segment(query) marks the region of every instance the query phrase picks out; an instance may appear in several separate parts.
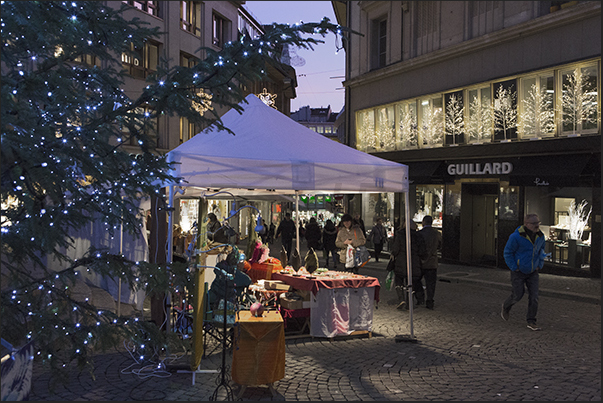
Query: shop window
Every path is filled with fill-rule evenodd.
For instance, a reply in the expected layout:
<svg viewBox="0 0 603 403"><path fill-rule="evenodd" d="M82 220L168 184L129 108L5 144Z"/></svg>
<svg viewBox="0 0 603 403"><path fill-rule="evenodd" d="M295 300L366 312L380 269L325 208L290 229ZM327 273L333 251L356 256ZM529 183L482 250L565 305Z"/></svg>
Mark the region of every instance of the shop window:
<svg viewBox="0 0 603 403"><path fill-rule="evenodd" d="M470 89L467 92L467 99L469 103L467 110L467 119L465 127L468 138L468 142L472 144L480 144L486 142L490 142L492 138L493 124L493 118L492 99L490 85L485 87Z"/></svg>
<svg viewBox="0 0 603 403"><path fill-rule="evenodd" d="M520 100L518 105L519 111L518 127L521 137L525 139L535 139L554 136L556 130L554 106L554 80L552 72L547 74L532 77L522 78L520 81Z"/></svg>
<svg viewBox="0 0 603 403"><path fill-rule="evenodd" d="M420 130L419 134L421 139L420 143L424 148L437 147L441 147L443 144L444 120L443 113L443 103L441 95L436 97L423 99L420 102Z"/></svg>
<svg viewBox="0 0 603 403"><path fill-rule="evenodd" d="M369 150L375 150L375 128L374 109L362 111L356 113L356 128L357 132L356 143L356 148L361 151L367 152Z"/></svg>
<svg viewBox="0 0 603 403"><path fill-rule="evenodd" d="M153 147L160 147L161 145L157 130L159 126L159 118L152 107L147 106L143 107L139 107L130 113L126 122L122 123L121 130L125 138L124 143L135 146L139 146L139 141L142 141L142 137L146 137L148 142L149 141L153 142Z"/></svg>
<svg viewBox="0 0 603 403"><path fill-rule="evenodd" d="M509 141L517 139L517 100L516 83L514 79L508 81L494 84L495 93L493 107L494 131L494 139L503 142Z"/></svg>
<svg viewBox="0 0 603 403"><path fill-rule="evenodd" d="M441 228L442 226L442 221L444 200L444 185L425 185L425 186L416 186L416 213L413 217L413 219L420 227L424 216L429 215L433 217L433 226Z"/></svg>
<svg viewBox="0 0 603 403"><path fill-rule="evenodd" d="M317 133L323 134L324 132L324 127L322 126L317 126Z"/></svg>
<svg viewBox="0 0 603 403"><path fill-rule="evenodd" d="M377 118L375 134L375 147L376 151L393 151L395 147L395 130L394 107L391 106L379 108L377 111Z"/></svg>
<svg viewBox="0 0 603 403"><path fill-rule="evenodd" d="M461 205L462 185L459 181L458 183L447 185L446 188L445 207L444 214L451 216L456 217L460 216L461 210Z"/></svg>
<svg viewBox="0 0 603 403"><path fill-rule="evenodd" d="M138 47L131 44L131 52L127 53L122 53L122 65L128 74L135 78L144 79L149 75L156 71L159 60L159 44L154 42L149 41L141 47Z"/></svg>
<svg viewBox="0 0 603 403"><path fill-rule="evenodd" d="M396 136L396 149L400 150L418 148L418 136L417 113L417 109L416 102L412 102L402 103L397 105L397 115Z"/></svg>
<svg viewBox="0 0 603 403"><path fill-rule="evenodd" d="M596 132L598 127L598 78L596 65L589 65L591 66L580 67L570 70L565 70L561 71L561 87L562 130L563 134L570 136L578 135L581 133L587 133Z"/></svg>
<svg viewBox="0 0 603 403"><path fill-rule="evenodd" d="M202 3L194 1L181 1L180 6L180 20L182 29L196 36L201 37L201 11Z"/></svg>
<svg viewBox="0 0 603 403"><path fill-rule="evenodd" d="M519 220L519 186L501 186L500 190L499 207L499 213L498 215L501 220Z"/></svg>
<svg viewBox="0 0 603 403"><path fill-rule="evenodd" d="M463 91L458 91L453 93L445 94L444 98L445 100L445 143L448 145L456 145L464 143L465 122L464 115L464 108Z"/></svg>
<svg viewBox="0 0 603 403"><path fill-rule="evenodd" d="M83 56L78 56L74 58L74 61L81 64L92 67L95 66L100 68L101 66L101 59L94 55L81 55Z"/></svg>
<svg viewBox="0 0 603 403"><path fill-rule="evenodd" d="M326 127L325 128L325 133L327 134L331 134L332 132L332 127L328 126Z"/></svg>

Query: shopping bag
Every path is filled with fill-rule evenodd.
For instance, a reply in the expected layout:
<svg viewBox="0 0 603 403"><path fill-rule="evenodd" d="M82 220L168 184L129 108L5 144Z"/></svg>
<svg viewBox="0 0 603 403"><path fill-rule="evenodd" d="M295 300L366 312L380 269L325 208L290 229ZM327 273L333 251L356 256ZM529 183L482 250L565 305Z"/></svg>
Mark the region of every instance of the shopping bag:
<svg viewBox="0 0 603 403"><path fill-rule="evenodd" d="M340 263L346 264L346 256L347 248L345 249L339 249L338 252L339 259Z"/></svg>
<svg viewBox="0 0 603 403"><path fill-rule="evenodd" d="M385 281L385 288L388 290L392 290L394 287L394 275L395 277L394 271L389 271Z"/></svg>
<svg viewBox="0 0 603 403"><path fill-rule="evenodd" d="M370 259L370 254L366 246L363 245L356 248L355 256L355 260L356 266L361 267L363 267Z"/></svg>
<svg viewBox="0 0 603 403"><path fill-rule="evenodd" d="M353 268L356 266L355 262L355 258L354 247L350 245L348 245L346 249L346 254L345 267L348 268Z"/></svg>

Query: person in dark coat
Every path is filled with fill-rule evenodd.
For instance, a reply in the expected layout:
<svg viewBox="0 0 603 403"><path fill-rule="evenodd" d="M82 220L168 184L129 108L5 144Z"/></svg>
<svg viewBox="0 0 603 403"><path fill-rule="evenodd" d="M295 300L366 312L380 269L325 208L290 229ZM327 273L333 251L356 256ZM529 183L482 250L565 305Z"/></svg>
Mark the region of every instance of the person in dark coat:
<svg viewBox="0 0 603 403"><path fill-rule="evenodd" d="M282 246L284 247L288 257L292 256L291 255L292 247L292 241L296 232L296 228L294 223L291 218L291 213L286 213L285 218L279 225L276 232L275 238L282 237Z"/></svg>
<svg viewBox="0 0 603 403"><path fill-rule="evenodd" d="M337 236L337 228L333 222L333 221L329 219L326 222L324 227L322 231L322 240L326 258L326 266L328 269L329 263L329 256L331 256L334 264L333 268L337 270L337 263L339 259L337 253L338 249L335 243Z"/></svg>
<svg viewBox="0 0 603 403"><path fill-rule="evenodd" d="M305 231L305 238L307 242L307 247L312 248L315 252L322 249L321 240L322 236L320 227L315 217L311 217L309 222L306 226Z"/></svg>
<svg viewBox="0 0 603 403"><path fill-rule="evenodd" d="M426 308L430 309L434 309L434 298L437 279L437 270L439 261L438 254L442 247L442 236L440 231L432 227L433 220L432 216L426 215L422 221L423 228L419 232L425 242L427 253L426 257L421 261L422 274L425 279L426 293Z"/></svg>
<svg viewBox="0 0 603 403"><path fill-rule="evenodd" d="M406 241L406 236L405 223L395 235L392 248L392 255L395 260L394 270L395 278L395 287L397 294L399 303L397 309L409 309L408 293L406 292L407 278L407 264ZM411 251L411 271L412 291L417 300L417 305L422 305L425 300L425 296L422 281L421 261L426 255L426 249L424 241L417 231L417 225L411 220L410 225Z"/></svg>
<svg viewBox="0 0 603 403"><path fill-rule="evenodd" d="M387 240L387 232L385 228L382 224L382 219L378 218L376 222L371 231L370 235L374 248L374 253L375 261L379 263L379 258L381 253L383 249L384 244Z"/></svg>

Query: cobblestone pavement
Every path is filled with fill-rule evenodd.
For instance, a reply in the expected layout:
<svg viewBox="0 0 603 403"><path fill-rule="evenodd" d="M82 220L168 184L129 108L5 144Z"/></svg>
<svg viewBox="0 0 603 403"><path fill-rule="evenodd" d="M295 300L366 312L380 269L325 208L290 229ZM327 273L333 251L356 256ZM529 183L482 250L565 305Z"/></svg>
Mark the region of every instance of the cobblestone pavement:
<svg viewBox="0 0 603 403"><path fill-rule="evenodd" d="M412 330L417 342L407 341L411 331L410 311L397 310L395 292L380 288L380 300L374 312L372 337L359 336L328 339L307 337L286 340L286 377L274 384L275 396L266 386L248 387L242 395L242 400L338 401L398 401L402 400L425 401L457 400L480 401L601 401L601 328L600 279L572 278L541 274L538 321L543 331L530 331L526 326L527 295L514 307L507 323L500 318L500 306L510 291L510 274L505 270L449 265L440 265L434 311L418 306L413 311ZM214 373L197 373L194 386L191 374L177 372L178 367L184 368L188 362L188 356L168 364L168 371L145 377L132 374L133 359L123 351L97 356L94 381L88 374L74 372L67 386L57 385L54 394L49 392L49 373L36 366L30 400L183 400L187 401L226 400L226 387L216 387L222 376ZM386 259L377 263L371 262L360 273L378 277L384 285ZM201 361L202 369L219 369L223 359L219 349ZM402 342L396 342L396 335L405 336ZM228 366L232 357L229 352L225 358ZM232 390L236 397L238 389L234 384Z"/></svg>

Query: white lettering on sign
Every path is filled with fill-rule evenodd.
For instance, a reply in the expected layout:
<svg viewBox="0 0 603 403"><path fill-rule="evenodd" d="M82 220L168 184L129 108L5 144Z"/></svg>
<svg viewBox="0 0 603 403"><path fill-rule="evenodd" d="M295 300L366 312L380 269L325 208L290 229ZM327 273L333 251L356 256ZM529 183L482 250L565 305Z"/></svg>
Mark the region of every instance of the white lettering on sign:
<svg viewBox="0 0 603 403"><path fill-rule="evenodd" d="M509 162L495 162L491 163L483 163L448 164L447 173L452 176L459 175L500 175L509 174L513 169L513 165Z"/></svg>

